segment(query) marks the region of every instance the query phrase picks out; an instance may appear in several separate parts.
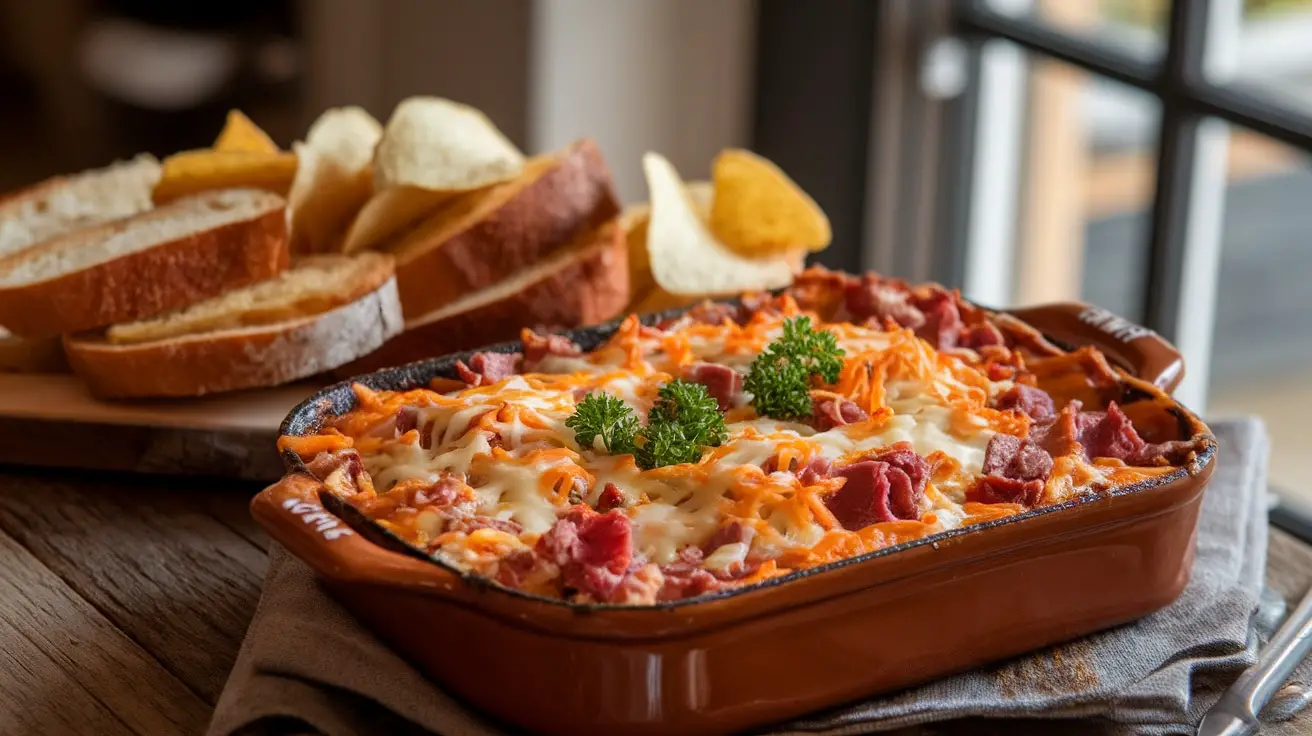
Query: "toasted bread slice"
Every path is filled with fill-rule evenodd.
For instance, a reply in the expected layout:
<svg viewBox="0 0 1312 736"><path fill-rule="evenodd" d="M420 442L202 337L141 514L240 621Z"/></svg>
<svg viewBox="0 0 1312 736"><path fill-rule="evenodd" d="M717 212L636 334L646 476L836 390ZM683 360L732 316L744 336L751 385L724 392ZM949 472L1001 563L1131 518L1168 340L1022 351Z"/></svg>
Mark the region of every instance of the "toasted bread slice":
<svg viewBox="0 0 1312 736"><path fill-rule="evenodd" d="M32 337L79 331L154 316L275 275L287 267L288 249L283 198L252 189L229 189L187 197L131 217L66 233L0 260L0 323L17 335Z"/></svg>
<svg viewBox="0 0 1312 736"><path fill-rule="evenodd" d="M135 214L151 207L151 190L160 175L160 164L154 157L143 154L131 160L70 176L55 177L0 198L0 258L18 252L47 239L75 229L95 225Z"/></svg>
<svg viewBox="0 0 1312 736"><path fill-rule="evenodd" d="M620 213L609 170L595 142L584 139L559 152L530 159L523 174L515 180L459 196L428 217L389 250L396 256L398 286L407 319L428 313L488 287L525 268L568 243L577 232L594 230Z"/></svg>
<svg viewBox="0 0 1312 736"><path fill-rule="evenodd" d="M601 322L616 316L628 301L626 247L622 230L614 219L598 229L584 232L565 248L489 288L469 294L430 313L406 322L406 330L374 353L335 372L339 375L350 375L516 338L524 327L566 328Z"/></svg>
<svg viewBox="0 0 1312 736"><path fill-rule="evenodd" d="M367 354L404 328L389 258L373 254L365 258L319 257L305 259L277 279L225 294L164 318L119 326L120 342L98 333L64 337L69 363L98 398L195 396L223 391L277 385L327 371Z"/></svg>
<svg viewBox="0 0 1312 736"><path fill-rule="evenodd" d="M106 330L106 341L115 344L149 342L198 333L275 323L321 313L351 302L376 289L393 276L392 258L384 254L366 253L355 257L323 255L294 258L291 268L272 279L229 292L158 317L112 326Z"/></svg>
<svg viewBox="0 0 1312 736"><path fill-rule="evenodd" d="M10 334L5 329L0 329L0 373L67 373L68 369L60 339L56 337L32 339L19 338Z"/></svg>

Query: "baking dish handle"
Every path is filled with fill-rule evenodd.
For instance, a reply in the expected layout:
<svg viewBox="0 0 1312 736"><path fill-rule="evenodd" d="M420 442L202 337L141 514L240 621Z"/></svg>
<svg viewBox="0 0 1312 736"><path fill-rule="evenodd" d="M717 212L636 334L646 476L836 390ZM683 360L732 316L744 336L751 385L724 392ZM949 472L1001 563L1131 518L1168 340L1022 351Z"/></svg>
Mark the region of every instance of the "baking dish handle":
<svg viewBox="0 0 1312 736"><path fill-rule="evenodd" d="M451 591L458 580L457 576L435 565L382 548L362 537L338 517L323 508L318 496L323 484L306 473L290 473L255 496L251 504L252 515L271 537L321 575L330 579L353 582L384 582L392 586Z"/></svg>
<svg viewBox="0 0 1312 736"><path fill-rule="evenodd" d="M1088 345L1098 348L1112 362L1132 375L1169 393L1177 387L1184 375L1184 361L1178 350L1161 336L1145 327L1139 326L1098 307L1078 302L1067 302L1008 309L1004 312L1023 321L1047 337L1073 347Z"/></svg>

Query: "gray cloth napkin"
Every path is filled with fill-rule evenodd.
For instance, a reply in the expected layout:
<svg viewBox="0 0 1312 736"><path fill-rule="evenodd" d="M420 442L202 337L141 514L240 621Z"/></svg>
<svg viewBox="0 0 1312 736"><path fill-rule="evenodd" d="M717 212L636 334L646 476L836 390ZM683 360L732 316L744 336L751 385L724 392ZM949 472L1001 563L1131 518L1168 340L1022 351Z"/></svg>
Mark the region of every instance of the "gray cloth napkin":
<svg viewBox="0 0 1312 736"><path fill-rule="evenodd" d="M1267 548L1266 433L1256 419L1213 423L1221 448L1217 469L1204 498L1198 529L1196 562L1188 588L1172 606L1137 622L1003 663L797 721L772 731L779 734L853 734L904 729L919 733L918 725L953 720L933 732L978 732L1010 724L998 732L1013 733L1023 724L1047 733L1064 719L1080 718L1080 733L1192 734L1192 727L1242 669L1252 664L1262 632L1255 631L1254 617L1261 597ZM272 551L264 593L208 731L215 736L315 731L330 735L370 733L438 733L447 736L489 736L502 732L429 682L366 631L320 589L307 567L276 546Z"/></svg>

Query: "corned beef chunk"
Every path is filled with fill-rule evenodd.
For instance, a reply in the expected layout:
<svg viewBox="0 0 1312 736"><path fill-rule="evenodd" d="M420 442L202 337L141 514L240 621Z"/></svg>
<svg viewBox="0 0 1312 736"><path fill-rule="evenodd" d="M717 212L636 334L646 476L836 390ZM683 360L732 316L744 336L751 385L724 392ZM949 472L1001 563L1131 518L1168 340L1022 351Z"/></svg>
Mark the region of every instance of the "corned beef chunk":
<svg viewBox="0 0 1312 736"><path fill-rule="evenodd" d="M609 601L617 592L632 561L632 536L629 520L624 514L616 510L600 514L585 505L575 505L540 537L535 548L537 554L560 567L561 583L566 589L584 593L598 600Z"/></svg>
<svg viewBox="0 0 1312 736"><path fill-rule="evenodd" d="M894 468L902 471L908 476L917 497L923 494L930 472L929 464L915 450L911 443L903 441L890 446L867 457L872 460L887 463Z"/></svg>
<svg viewBox="0 0 1312 736"><path fill-rule="evenodd" d="M598 512L604 513L614 509L622 508L625 504L625 498L621 490L613 482L607 482L599 496L596 508Z"/></svg>
<svg viewBox="0 0 1312 736"><path fill-rule="evenodd" d="M996 434L990 440L987 446L982 472L986 475L999 476L1024 481L1044 481L1050 476L1053 466L1053 459L1039 444L1031 440L1003 434Z"/></svg>
<svg viewBox="0 0 1312 736"><path fill-rule="evenodd" d="M672 601L702 595L721 587L721 581L708 571L690 563L678 562L659 567L663 576L663 584L656 597L658 601Z"/></svg>
<svg viewBox="0 0 1312 736"><path fill-rule="evenodd" d="M533 331L527 331L524 336L524 364L527 371L535 370L538 364L549 355L569 357L578 356L584 354L582 348L571 340L561 335L550 334L543 335Z"/></svg>
<svg viewBox="0 0 1312 736"><path fill-rule="evenodd" d="M1005 346L1005 338L1001 331L991 322L985 321L977 323L962 331L960 335L959 346L972 349L977 351L987 346Z"/></svg>
<svg viewBox="0 0 1312 736"><path fill-rule="evenodd" d="M707 389L709 394L716 399L721 411L728 411L741 391L743 383L743 376L737 371L730 367L718 364L698 362L691 365L686 371L685 378L689 381L704 385Z"/></svg>
<svg viewBox="0 0 1312 736"><path fill-rule="evenodd" d="M836 468L833 476L846 478L845 485L824 497L825 505L844 528L855 531L875 523L918 518L920 501L923 496L923 489L918 493L907 473L886 462L867 460Z"/></svg>
<svg viewBox="0 0 1312 736"><path fill-rule="evenodd" d="M955 296L951 293L937 288L928 296L919 300L917 306L924 315L925 319L923 324L915 330L917 334L939 350L947 350L956 347L963 324Z"/></svg>
<svg viewBox="0 0 1312 736"><path fill-rule="evenodd" d="M1072 443L1078 443L1083 449L1086 458L1112 458L1124 461L1139 457L1147 445L1138 434L1128 418L1113 401L1105 412L1081 411L1081 402L1071 400L1052 423L1031 427L1031 439L1040 444L1054 456L1066 454L1070 451Z"/></svg>
<svg viewBox="0 0 1312 736"><path fill-rule="evenodd" d="M469 534L480 529L493 529L515 535L519 535L523 530L521 525L511 520L498 519L482 515L471 515L467 516L456 516L448 520L443 528L443 532L461 532Z"/></svg>
<svg viewBox="0 0 1312 736"><path fill-rule="evenodd" d="M472 387L492 384L516 374L522 356L518 353L502 353L481 352L473 354L468 365L461 361L456 361L456 370L461 380Z"/></svg>
<svg viewBox="0 0 1312 736"><path fill-rule="evenodd" d="M1057 416L1053 400L1046 392L1039 388L1023 384L1016 384L998 395L995 401L995 407L1004 410L1018 410L1037 421L1051 420Z"/></svg>
<svg viewBox="0 0 1312 736"><path fill-rule="evenodd" d="M988 475L979 479L967 492L967 500L986 504L999 503L1015 503L1030 507L1038 505L1042 498L1044 490L1044 482L1037 480L1026 481L994 475Z"/></svg>
<svg viewBox="0 0 1312 736"><path fill-rule="evenodd" d="M815 456L800 468L796 467L796 463L791 463L789 468L779 468L777 457L772 457L763 464L762 469L767 474L781 471L795 473L800 483L804 485L811 485L829 476L832 466L829 460L821 456Z"/></svg>
<svg viewBox="0 0 1312 736"><path fill-rule="evenodd" d="M734 305L724 304L709 301L705 301L689 309L683 316L693 322L714 325L720 325L726 321L737 322L741 320L743 310Z"/></svg>
<svg viewBox="0 0 1312 736"><path fill-rule="evenodd" d="M886 319L891 319L902 326L917 329L925 323L925 316L917 306L911 303L907 289L902 285L884 281L872 274L864 274L859 280L848 281L845 291L845 307L854 322L867 322L873 319L880 325Z"/></svg>
<svg viewBox="0 0 1312 736"><path fill-rule="evenodd" d="M820 397L815 397L813 403L812 416L809 423L818 431L825 431L838 427L862 421L868 418L868 414L856 403L844 398Z"/></svg>
<svg viewBox="0 0 1312 736"><path fill-rule="evenodd" d="M726 544L735 544L750 541L753 531L736 520L717 529L701 548L703 554L708 555Z"/></svg>

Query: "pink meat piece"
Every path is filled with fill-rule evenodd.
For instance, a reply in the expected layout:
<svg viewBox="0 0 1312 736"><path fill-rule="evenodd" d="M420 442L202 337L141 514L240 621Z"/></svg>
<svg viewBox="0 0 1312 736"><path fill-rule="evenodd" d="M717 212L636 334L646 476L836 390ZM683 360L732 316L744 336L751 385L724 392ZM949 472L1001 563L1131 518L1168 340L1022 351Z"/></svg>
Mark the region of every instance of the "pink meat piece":
<svg viewBox="0 0 1312 736"><path fill-rule="evenodd" d="M1041 502L1045 484L1039 480L1021 480L994 475L988 475L980 478L967 494L967 499L983 503L1015 503L1030 507L1036 506Z"/></svg>
<svg viewBox="0 0 1312 736"><path fill-rule="evenodd" d="M884 319L891 319L904 327L915 329L920 328L925 322L925 316L921 309L910 302L908 291L901 285L884 281L872 274L867 273L858 280L849 281L845 289L845 307L854 322L866 322L873 319L882 325Z"/></svg>
<svg viewBox="0 0 1312 736"><path fill-rule="evenodd" d="M1046 392L1039 388L1023 384L1016 384L998 395L995 400L995 407L1004 410L1018 410L1037 421L1051 420L1057 416L1053 400Z"/></svg>
<svg viewBox="0 0 1312 736"><path fill-rule="evenodd" d="M604 513L617 508L622 508L625 503L625 497L621 490L613 482L607 482L599 496L596 508L598 512Z"/></svg>
<svg viewBox="0 0 1312 736"><path fill-rule="evenodd" d="M718 364L700 362L690 365L685 372L686 380L704 385L710 395L716 399L721 411L728 411L741 391L743 383L743 375L730 367Z"/></svg>
<svg viewBox="0 0 1312 736"><path fill-rule="evenodd" d="M1033 426L1030 433L1032 440L1040 444L1054 456L1066 454L1072 442L1078 442L1087 458L1110 458L1128 461L1141 458L1149 446L1138 434L1129 419L1113 401L1109 403L1106 411L1081 411L1081 402L1071 400L1052 423Z"/></svg>
<svg viewBox="0 0 1312 736"><path fill-rule="evenodd" d="M803 466L799 468L791 466L783 469L778 467L777 457L772 457L763 464L762 469L766 474L782 471L795 473L800 483L804 485L811 485L829 476L832 466L831 462L822 456L815 456Z"/></svg>
<svg viewBox="0 0 1312 736"><path fill-rule="evenodd" d="M824 498L825 505L844 528L855 531L875 523L918 518L920 501L924 490L918 494L907 473L885 462L866 460L838 468L833 475L847 479L844 485Z"/></svg>
<svg viewBox="0 0 1312 736"><path fill-rule="evenodd" d="M426 486L413 489L409 495L408 504L416 508L432 506L445 507L450 506L464 499L463 489L464 483L455 477L447 475L440 478L435 482Z"/></svg>
<svg viewBox="0 0 1312 736"><path fill-rule="evenodd" d="M990 322L986 321L974 324L960 333L959 346L976 350L989 346L1005 346L1005 337L997 326Z"/></svg>
<svg viewBox="0 0 1312 736"><path fill-rule="evenodd" d="M982 472L986 475L999 476L1024 481L1044 481L1050 476L1053 466L1053 458L1038 443L1031 440L1003 434L996 434L990 440L987 446Z"/></svg>
<svg viewBox="0 0 1312 736"><path fill-rule="evenodd" d="M924 323L915 330L917 334L939 350L946 350L956 347L963 324L955 296L951 293L940 289L935 289L927 296L917 300L917 307L925 316Z"/></svg>
<svg viewBox="0 0 1312 736"><path fill-rule="evenodd" d="M471 387L490 385L516 374L522 356L518 353L502 353L480 352L472 355L468 366L462 361L456 361L456 370L461 380Z"/></svg>
<svg viewBox="0 0 1312 736"><path fill-rule="evenodd" d="M718 589L722 582L707 570L684 563L674 563L660 567L663 577L663 584L657 596L658 601L671 601L698 596Z"/></svg>
<svg viewBox="0 0 1312 736"><path fill-rule="evenodd" d="M733 521L716 530L712 535L702 546L700 550L704 555L709 555L724 545L745 542L749 539L750 533L749 528L737 521Z"/></svg>
<svg viewBox="0 0 1312 736"><path fill-rule="evenodd" d="M537 364L550 355L569 357L582 355L583 351L581 347L565 336L552 334L544 335L529 330L523 341L525 369L531 371L536 369Z"/></svg>
<svg viewBox="0 0 1312 736"><path fill-rule="evenodd" d="M823 431L865 420L869 416L859 405L847 399L835 399L830 397L816 398L813 402L812 416L809 423L818 431Z"/></svg>
<svg viewBox="0 0 1312 736"><path fill-rule="evenodd" d="M306 465L307 471L321 482L344 464L347 468L347 476L353 483L363 471L363 463L358 451L352 448L346 448L337 450L320 452Z"/></svg>
<svg viewBox="0 0 1312 736"><path fill-rule="evenodd" d="M470 534L480 529L493 529L518 536L523 530L522 526L512 520L498 519L482 515L459 515L447 520L442 532L462 532L466 534Z"/></svg>
<svg viewBox="0 0 1312 736"><path fill-rule="evenodd" d="M894 444L866 457L867 459L886 463L907 475L917 496L923 495L924 490L927 483L930 470L928 462L917 453L911 443L903 441Z"/></svg>
<svg viewBox="0 0 1312 736"><path fill-rule="evenodd" d="M540 537L535 548L538 554L560 567L561 581L564 587L585 593L599 600L609 600L618 588L633 558L631 526L628 518L618 510L600 514L585 505L575 505Z"/></svg>

